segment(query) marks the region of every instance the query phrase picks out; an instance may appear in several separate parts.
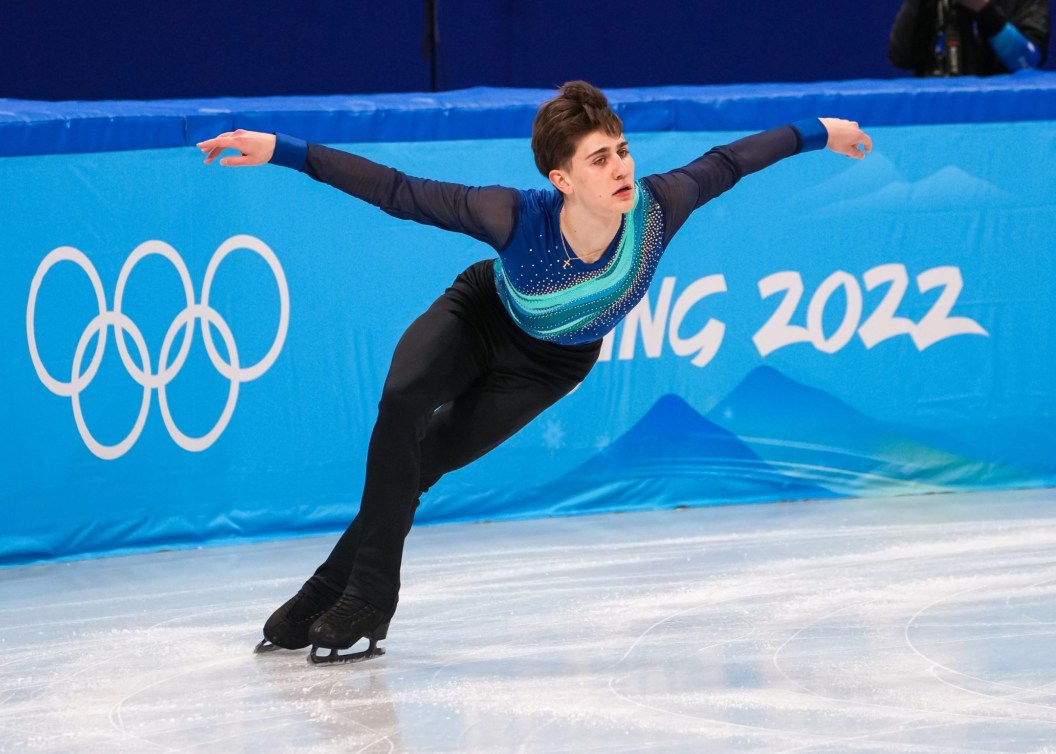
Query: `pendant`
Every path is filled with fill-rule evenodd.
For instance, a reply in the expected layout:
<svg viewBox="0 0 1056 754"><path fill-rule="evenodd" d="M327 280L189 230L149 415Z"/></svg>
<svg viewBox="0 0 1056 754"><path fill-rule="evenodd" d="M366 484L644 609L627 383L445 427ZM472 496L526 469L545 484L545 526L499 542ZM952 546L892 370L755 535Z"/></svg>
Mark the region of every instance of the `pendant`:
<svg viewBox="0 0 1056 754"><path fill-rule="evenodd" d="M571 261L570 259L566 259L563 263L563 268L566 269L571 267Z"/></svg>

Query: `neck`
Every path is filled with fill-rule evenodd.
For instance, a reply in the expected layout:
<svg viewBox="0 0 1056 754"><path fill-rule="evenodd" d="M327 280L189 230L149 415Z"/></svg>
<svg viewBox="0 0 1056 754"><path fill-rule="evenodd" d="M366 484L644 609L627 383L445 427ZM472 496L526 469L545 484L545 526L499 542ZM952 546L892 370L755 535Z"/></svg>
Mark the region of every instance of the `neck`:
<svg viewBox="0 0 1056 754"><path fill-rule="evenodd" d="M571 250L577 257L586 262L594 262L604 253L618 232L622 218L622 214L601 214L593 213L578 204L565 202L560 213L560 228Z"/></svg>

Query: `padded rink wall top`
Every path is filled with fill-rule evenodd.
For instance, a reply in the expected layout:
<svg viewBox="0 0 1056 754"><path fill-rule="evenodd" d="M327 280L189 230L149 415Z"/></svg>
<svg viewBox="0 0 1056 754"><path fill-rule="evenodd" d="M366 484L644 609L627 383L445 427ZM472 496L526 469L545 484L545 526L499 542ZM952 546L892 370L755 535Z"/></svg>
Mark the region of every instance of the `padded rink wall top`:
<svg viewBox="0 0 1056 754"><path fill-rule="evenodd" d="M347 143L529 137L534 110L554 91L480 88L430 94L355 95L129 102L44 102L0 99L0 156L93 152L187 146L232 128L292 133L311 141ZM874 126L1049 120L1056 114L1056 74L1029 71L1012 76L986 78L878 80L727 86L664 87L608 90L608 94L630 132L755 130L818 115L849 118Z"/></svg>
<svg viewBox="0 0 1056 754"><path fill-rule="evenodd" d="M795 156L748 178L694 214L670 244L646 299L605 340L601 360L582 385L485 458L444 478L422 500L418 523L544 516L663 507L1056 485L1056 298L1051 291L1056 270L1056 74L1028 73L992 79L870 81L609 91L626 125L639 177L676 168L749 132L817 115L858 119L874 138L874 152L862 162L823 152ZM470 184L547 188L532 162L528 139L533 113L551 91L479 89L439 94L146 102L52 103L0 100L0 373L5 397L0 403L0 564L342 530L357 510L368 438L392 349L405 328L464 267L495 252L470 238L399 220L293 171L272 166L247 170L204 166L194 142L236 127L282 132L343 147L413 175Z"/></svg>

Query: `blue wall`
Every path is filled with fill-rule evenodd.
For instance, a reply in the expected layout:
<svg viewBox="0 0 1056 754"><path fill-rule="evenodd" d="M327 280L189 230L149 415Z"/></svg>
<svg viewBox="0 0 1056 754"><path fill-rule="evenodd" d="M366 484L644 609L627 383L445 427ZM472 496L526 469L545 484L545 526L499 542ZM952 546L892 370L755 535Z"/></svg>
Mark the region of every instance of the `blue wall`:
<svg viewBox="0 0 1056 754"><path fill-rule="evenodd" d="M1056 321L1051 285L1056 231L1056 189L1048 169L1056 158L1056 75L1023 74L1005 80L622 92L620 97L640 175L671 169L747 131L841 108L869 123L876 149L864 163L821 152L794 157L748 179L696 213L672 242L647 298L607 340L602 360L581 387L483 460L445 478L424 498L418 522L547 515L655 507L1056 484L1056 339L1045 323ZM339 143L341 133L361 134L348 148L418 175L476 184L541 185L525 136L510 136L531 114L524 92L480 92L424 104L419 97L378 98L341 112L332 101L289 101L269 112L206 101L145 108L133 104L41 115L27 109L1 119L3 139L28 145L28 155L0 157L0 240L5 268L0 280L0 513L0 563L341 529L357 510L366 446L388 360L401 331L464 266L494 253L469 238L398 220L285 168L230 170L205 166L189 142L217 124L281 128ZM81 120L115 151L60 153ZM150 129L177 138L167 148L151 148ZM451 140L407 142L427 138L436 126Z"/></svg>
<svg viewBox="0 0 1056 754"><path fill-rule="evenodd" d="M622 0L602 4L541 0L529 3L489 3L443 2L442 25L446 81L452 88L482 84L501 86L552 86L577 77L610 87L818 80L893 77L901 74L886 61L887 38L898 4L863 3L851 9L834 0L807 3L766 0L746 3L706 1L662 0L645 3Z"/></svg>
<svg viewBox="0 0 1056 754"><path fill-rule="evenodd" d="M430 65L422 56L424 6L422 2L353 3L330 0L279 0L217 4L200 0L146 4L124 0L101 0L89 3L23 2L0 2L0 98L91 100L429 91ZM752 3L618 0L601 5L548 0L522 3L439 0L439 89L479 86L552 87L575 77L611 87L895 77L900 74L886 60L886 40L899 3L859 3L852 8L835 0L799 4L773 0Z"/></svg>
<svg viewBox="0 0 1056 754"><path fill-rule="evenodd" d="M425 90L429 88L428 64L420 57L423 13L418 2L354 3L329 0L278 0L217 4L201 0L149 3L121 0L90 2L18 1L0 3L0 97L53 100L146 99L181 97L237 96Z"/></svg>

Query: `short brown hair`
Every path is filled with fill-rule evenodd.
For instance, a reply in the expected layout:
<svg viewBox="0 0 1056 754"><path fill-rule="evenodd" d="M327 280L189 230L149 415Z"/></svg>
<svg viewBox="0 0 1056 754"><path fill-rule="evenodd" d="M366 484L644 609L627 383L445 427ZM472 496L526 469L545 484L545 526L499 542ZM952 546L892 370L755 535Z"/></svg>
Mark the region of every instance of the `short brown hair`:
<svg viewBox="0 0 1056 754"><path fill-rule="evenodd" d="M581 138L591 132L599 130L615 138L621 135L623 128L621 119L611 109L606 97L599 89L584 81L570 81L560 87L559 94L541 105L534 119L531 144L537 168L547 177L551 170L567 166L573 155Z"/></svg>

